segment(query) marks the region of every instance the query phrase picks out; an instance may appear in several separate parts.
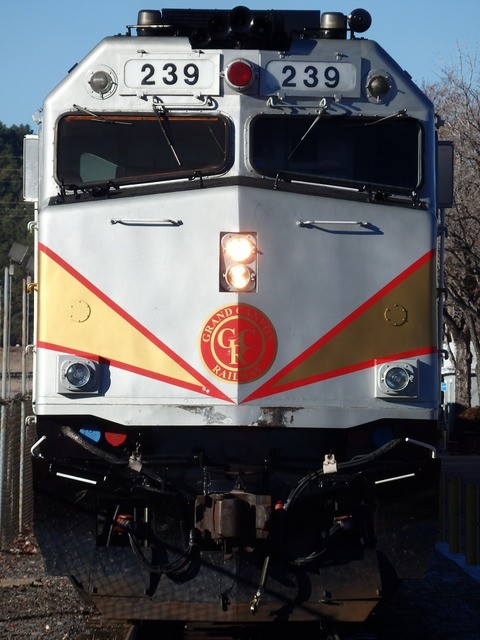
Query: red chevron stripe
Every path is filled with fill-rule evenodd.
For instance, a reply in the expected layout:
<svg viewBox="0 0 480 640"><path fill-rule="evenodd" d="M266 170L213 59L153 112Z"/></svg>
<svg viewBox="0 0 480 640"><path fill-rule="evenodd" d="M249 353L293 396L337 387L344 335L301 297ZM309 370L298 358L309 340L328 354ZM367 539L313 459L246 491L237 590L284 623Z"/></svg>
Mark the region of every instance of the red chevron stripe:
<svg viewBox="0 0 480 640"><path fill-rule="evenodd" d="M146 370L112 359L108 361L113 365L119 368L195 391L202 394L232 403L232 399L227 396L202 376L191 366L150 331L129 314L121 307L56 253L40 242L38 249L55 262L116 313L154 345L168 356L199 382L198 387L187 382L169 377L150 370ZM67 353L74 353L79 356L83 355L70 347L45 343L38 343L40 347L57 350ZM98 361L98 355L87 354L83 356Z"/></svg>
<svg viewBox="0 0 480 640"><path fill-rule="evenodd" d="M309 347L301 354L287 365L268 381L242 401L242 404L268 396L273 395L296 388L357 371L370 367L376 362L387 362L393 359L411 357L433 353L436 348L428 346L422 349L398 354L391 354L380 359L377 358L313 376L281 385L281 380L304 361L358 318L382 298L395 288L423 265L434 258L436 251L432 249L422 256L401 273L383 287Z"/></svg>

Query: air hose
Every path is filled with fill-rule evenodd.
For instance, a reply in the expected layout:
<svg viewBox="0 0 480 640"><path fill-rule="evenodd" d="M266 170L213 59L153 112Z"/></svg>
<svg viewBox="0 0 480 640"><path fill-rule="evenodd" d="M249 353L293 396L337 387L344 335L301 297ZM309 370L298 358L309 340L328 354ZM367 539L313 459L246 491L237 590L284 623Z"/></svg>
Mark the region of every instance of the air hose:
<svg viewBox="0 0 480 640"><path fill-rule="evenodd" d="M128 459L117 456L105 451L100 447L91 442L78 433L69 426L61 426L62 434L86 450L110 464L118 466L122 466L129 470L144 476L156 482L162 486L164 485L164 479L156 473L150 469L146 468L139 458L132 454ZM174 493L163 489L161 492L167 495L174 495Z"/></svg>
<svg viewBox="0 0 480 640"><path fill-rule="evenodd" d="M68 426L62 426L61 428L62 434L77 444L94 455L113 465L128 466L129 460L111 454L105 451L88 440Z"/></svg>
<svg viewBox="0 0 480 640"><path fill-rule="evenodd" d="M147 559L135 535L133 522L127 521L117 521L116 524L124 530L128 537L131 549L137 559L149 572L157 574L164 574L173 577L177 576L183 572L189 567L192 557L193 552L197 546L195 530L190 531L189 542L187 546L183 551L178 559L169 563L155 564Z"/></svg>
<svg viewBox="0 0 480 640"><path fill-rule="evenodd" d="M324 473L323 468L310 473L302 478L292 490L283 506L279 511L279 515L283 515L283 522L280 526L281 531L280 536L283 539L285 532L287 513L292 506L300 497L313 481L317 480L322 477L330 477L337 479L337 485L341 485L345 489L361 476L360 472L355 473L349 477L342 476L340 477L335 474ZM334 539L347 528L348 517L345 521L341 520L336 521L329 530L326 538L323 542L322 547L305 556L300 557L289 560L289 563L295 566L303 566L319 559L330 549ZM348 461L341 463L337 463L337 469L340 471L347 469L353 470L377 459L389 452L401 444L408 440L404 438L399 438L390 441L372 452L368 454L357 456ZM331 491L335 484L329 484L324 490Z"/></svg>
<svg viewBox="0 0 480 640"><path fill-rule="evenodd" d="M337 470L350 469L361 466L378 458L387 453L402 443L406 442L406 438L399 438L390 441L381 447L370 453L355 457L348 461L341 463L337 463ZM286 512L309 485L313 481L325 475L330 475L324 473L323 468L315 471L303 477L291 491L283 507Z"/></svg>

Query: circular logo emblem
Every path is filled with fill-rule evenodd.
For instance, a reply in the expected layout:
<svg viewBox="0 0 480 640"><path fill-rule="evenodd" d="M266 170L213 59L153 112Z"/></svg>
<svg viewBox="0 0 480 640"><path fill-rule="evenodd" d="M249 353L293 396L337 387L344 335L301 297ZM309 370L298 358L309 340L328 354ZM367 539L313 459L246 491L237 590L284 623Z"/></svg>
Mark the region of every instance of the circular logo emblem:
<svg viewBox="0 0 480 640"><path fill-rule="evenodd" d="M203 327L200 338L201 353L206 367L217 377L227 382L240 383L248 383L256 380L266 373L273 363L277 349L277 339L274 327L265 314L253 306L242 304L225 306L215 312L208 320Z"/></svg>

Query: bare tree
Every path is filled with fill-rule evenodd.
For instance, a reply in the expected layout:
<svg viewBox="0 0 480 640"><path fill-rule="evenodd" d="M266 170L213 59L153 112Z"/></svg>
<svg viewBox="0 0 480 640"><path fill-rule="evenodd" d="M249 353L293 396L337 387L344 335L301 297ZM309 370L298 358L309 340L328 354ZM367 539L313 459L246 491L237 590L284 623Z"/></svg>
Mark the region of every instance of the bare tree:
<svg viewBox="0 0 480 640"><path fill-rule="evenodd" d="M480 325L479 310L480 288L480 68L476 57L461 52L458 67L445 70L437 83L427 85L423 88L432 100L445 125L439 132L440 138L453 140L455 172L454 193L454 208L449 211L447 223L448 233L445 245L445 277L446 299L444 314L446 334L455 347L452 357L455 367L456 385L456 402L463 407L471 407L471 386L470 373L475 353L477 387L480 383Z"/></svg>

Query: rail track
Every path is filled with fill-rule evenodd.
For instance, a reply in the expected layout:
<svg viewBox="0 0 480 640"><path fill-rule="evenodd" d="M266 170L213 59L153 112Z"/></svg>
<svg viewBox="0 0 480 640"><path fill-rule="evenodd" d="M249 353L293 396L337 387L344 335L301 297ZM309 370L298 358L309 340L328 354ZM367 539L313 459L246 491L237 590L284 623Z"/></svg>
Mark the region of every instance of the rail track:
<svg viewBox="0 0 480 640"><path fill-rule="evenodd" d="M272 636L281 639L294 636L299 640L379 640L377 635L360 624L352 628L343 628L332 625L322 625L315 623L299 623L291 627L271 625L267 627L260 625L190 625L166 623L148 623L140 625L132 625L117 623L103 623L97 621L87 623L87 628L76 640L152 640L162 638L162 640L270 640Z"/></svg>
<svg viewBox="0 0 480 640"><path fill-rule="evenodd" d="M206 628L178 625L145 625L141 627L103 621L93 610L86 609L71 590L65 578L48 577L44 575L38 554L0 553L0 640L29 640L40 637L50 637L54 640L144 640L259 640L282 640L324 640L326 633L317 626L294 627L273 624L266 629L255 627L214 627ZM330 640L444 640L480 640L480 583L467 575L460 567L437 551L433 555L427 575L420 581L407 581L390 602L364 625L348 628L344 626L330 631Z"/></svg>

